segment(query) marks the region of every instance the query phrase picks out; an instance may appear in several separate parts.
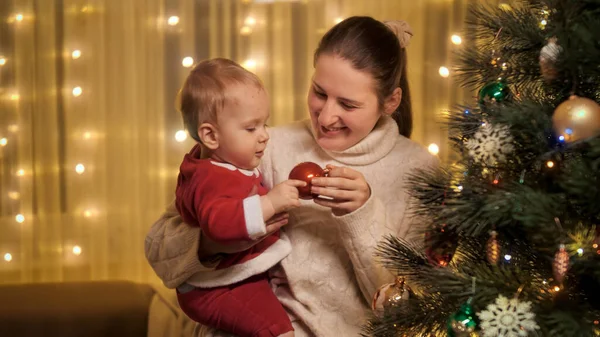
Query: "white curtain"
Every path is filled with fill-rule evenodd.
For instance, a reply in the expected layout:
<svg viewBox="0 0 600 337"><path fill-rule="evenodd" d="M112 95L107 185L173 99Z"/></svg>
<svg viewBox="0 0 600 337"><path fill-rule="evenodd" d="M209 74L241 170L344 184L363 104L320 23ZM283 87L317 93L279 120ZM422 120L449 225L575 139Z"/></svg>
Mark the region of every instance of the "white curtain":
<svg viewBox="0 0 600 337"><path fill-rule="evenodd" d="M339 20L352 15L368 15L380 19L405 19L412 25L415 35L409 48L409 70L415 119L414 139L426 146L431 143L439 144L441 158L447 158L446 135L438 123L446 110L470 97L451 80L439 75L439 67L448 65L453 49L469 47L469 43L453 44L449 36L460 32L469 0L307 0L303 1L175 0L1 0L0 9L0 283L118 279L156 281L143 256L143 240L148 228L172 199L179 164L183 155L193 144L189 138L180 142L174 136L183 126L172 102L189 69L184 66L205 58L218 56L232 58L258 74L271 94L273 126L307 117L305 98L312 72L312 54L320 37Z"/></svg>

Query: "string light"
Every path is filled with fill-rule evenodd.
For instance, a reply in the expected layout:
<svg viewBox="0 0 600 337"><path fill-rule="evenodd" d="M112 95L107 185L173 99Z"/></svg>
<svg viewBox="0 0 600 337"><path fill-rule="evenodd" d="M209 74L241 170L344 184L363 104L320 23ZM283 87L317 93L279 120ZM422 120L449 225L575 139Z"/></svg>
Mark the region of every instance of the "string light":
<svg viewBox="0 0 600 337"><path fill-rule="evenodd" d="M182 65L187 68L191 67L194 63L194 59L193 58L188 56L189 57L184 57L182 61Z"/></svg>
<svg viewBox="0 0 600 337"><path fill-rule="evenodd" d="M23 14L20 13L15 15L15 20L19 22L23 21L24 17Z"/></svg>
<svg viewBox="0 0 600 337"><path fill-rule="evenodd" d="M439 73L442 77L446 78L448 77L450 73L448 68L444 66L443 66L439 68Z"/></svg>
<svg viewBox="0 0 600 337"><path fill-rule="evenodd" d="M75 169L76 173L81 174L83 174L85 170L85 168L83 164L80 163L76 165Z"/></svg>
<svg viewBox="0 0 600 337"><path fill-rule="evenodd" d="M547 167L549 168L553 168L555 164L554 163L553 161L548 161L546 164Z"/></svg>
<svg viewBox="0 0 600 337"><path fill-rule="evenodd" d="M256 69L257 64L255 60L249 59L250 60L246 60L243 64L243 67L249 70L253 70Z"/></svg>
<svg viewBox="0 0 600 337"><path fill-rule="evenodd" d="M16 175L21 177L25 175L25 170L23 169L19 169L16 173Z"/></svg>
<svg viewBox="0 0 600 337"><path fill-rule="evenodd" d="M72 59L79 59L81 56L81 51L79 50L73 50L71 54Z"/></svg>
<svg viewBox="0 0 600 337"><path fill-rule="evenodd" d="M80 246L76 245L74 247L73 245L72 251L74 255L79 256L82 252L82 250Z"/></svg>
<svg viewBox="0 0 600 337"><path fill-rule="evenodd" d="M15 220L19 223L23 223L25 220L25 218L23 214L17 214L15 218Z"/></svg>
<svg viewBox="0 0 600 337"><path fill-rule="evenodd" d="M583 248L578 248L577 251L578 255L581 256L582 256L584 252Z"/></svg>
<svg viewBox="0 0 600 337"><path fill-rule="evenodd" d="M5 138L0 138L0 146L6 146L8 142L7 138L3 137Z"/></svg>
<svg viewBox="0 0 600 337"><path fill-rule="evenodd" d="M455 34L451 36L451 42L455 45L460 45L462 43L462 39L459 35Z"/></svg>
<svg viewBox="0 0 600 337"><path fill-rule="evenodd" d="M439 146L437 144L433 143L428 146L428 151L433 155L437 155L439 152Z"/></svg>
<svg viewBox="0 0 600 337"><path fill-rule="evenodd" d="M20 95L17 93L13 93L12 95L11 93L10 99L14 101L16 101L20 99Z"/></svg>
<svg viewBox="0 0 600 337"><path fill-rule="evenodd" d="M244 24L248 26L252 26L256 24L256 19L250 16L249 16L245 19Z"/></svg>
<svg viewBox="0 0 600 337"><path fill-rule="evenodd" d="M177 142L184 142L187 138L187 133L183 130L178 130L175 134L175 138Z"/></svg>
<svg viewBox="0 0 600 337"><path fill-rule="evenodd" d="M88 131L86 131L85 133L84 131L83 138L87 140L88 140L92 138L92 133Z"/></svg>
<svg viewBox="0 0 600 337"><path fill-rule="evenodd" d="M10 253L6 253L5 255L4 253L4 259L7 263L8 262L12 261L12 255Z"/></svg>
<svg viewBox="0 0 600 337"><path fill-rule="evenodd" d="M170 16L167 21L168 25L172 26L176 26L179 22L179 17L177 16Z"/></svg>
<svg viewBox="0 0 600 337"><path fill-rule="evenodd" d="M82 94L82 90L83 91L81 87L77 86L72 89L72 92L73 96L78 97Z"/></svg>
<svg viewBox="0 0 600 337"><path fill-rule="evenodd" d="M8 197L13 200L15 200L19 199L20 195L19 192L14 191L10 191L9 193L8 191Z"/></svg>
<svg viewBox="0 0 600 337"><path fill-rule="evenodd" d="M5 58L1 56L0 57L0 66L4 66L5 65L7 61L6 58Z"/></svg>
<svg viewBox="0 0 600 337"><path fill-rule="evenodd" d="M562 289L558 286L555 286L554 289L555 292L558 292Z"/></svg>
<svg viewBox="0 0 600 337"><path fill-rule="evenodd" d="M83 216L87 218L91 217L92 215L92 211L88 209L87 209L83 212Z"/></svg>
<svg viewBox="0 0 600 337"><path fill-rule="evenodd" d="M246 36L251 34L252 32L252 31L251 27L247 26L243 26L240 30L240 34Z"/></svg>
<svg viewBox="0 0 600 337"><path fill-rule="evenodd" d="M508 254L507 253L504 257L506 261L510 261L512 258L512 256Z"/></svg>

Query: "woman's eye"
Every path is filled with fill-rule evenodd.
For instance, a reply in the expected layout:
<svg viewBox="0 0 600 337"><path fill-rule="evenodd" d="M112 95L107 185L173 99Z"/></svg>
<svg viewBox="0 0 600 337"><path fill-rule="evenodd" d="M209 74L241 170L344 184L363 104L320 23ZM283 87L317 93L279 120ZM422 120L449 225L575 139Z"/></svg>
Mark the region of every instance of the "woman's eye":
<svg viewBox="0 0 600 337"><path fill-rule="evenodd" d="M319 97L323 98L326 97L325 93L317 91L318 90L313 90L315 94Z"/></svg>
<svg viewBox="0 0 600 337"><path fill-rule="evenodd" d="M256 128L247 128L246 130L250 132L252 132L256 131Z"/></svg>
<svg viewBox="0 0 600 337"><path fill-rule="evenodd" d="M347 110L351 110L356 109L356 107L343 102L340 103L340 104L343 108Z"/></svg>

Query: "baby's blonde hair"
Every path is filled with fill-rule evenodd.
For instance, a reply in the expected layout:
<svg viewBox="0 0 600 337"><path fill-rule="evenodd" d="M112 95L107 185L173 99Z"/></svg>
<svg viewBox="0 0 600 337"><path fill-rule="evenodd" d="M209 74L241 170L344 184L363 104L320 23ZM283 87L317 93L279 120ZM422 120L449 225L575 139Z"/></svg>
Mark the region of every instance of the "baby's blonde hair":
<svg viewBox="0 0 600 337"><path fill-rule="evenodd" d="M205 122L216 123L218 116L223 109L227 100L231 98L227 93L228 89L233 85L238 84L254 85L259 88L263 88L263 84L258 77L235 62L231 60L223 58L215 58L200 62L191 71L178 94L176 102L177 109L181 112L183 120L184 126L192 138L198 142L201 142L198 132L198 127Z"/></svg>

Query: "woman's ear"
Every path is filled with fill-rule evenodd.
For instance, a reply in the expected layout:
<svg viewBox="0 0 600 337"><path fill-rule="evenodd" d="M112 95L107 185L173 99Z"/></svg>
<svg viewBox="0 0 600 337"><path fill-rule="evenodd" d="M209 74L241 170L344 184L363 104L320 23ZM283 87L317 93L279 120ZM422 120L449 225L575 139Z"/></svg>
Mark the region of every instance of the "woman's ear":
<svg viewBox="0 0 600 337"><path fill-rule="evenodd" d="M402 89L399 87L397 87L390 96L389 95L384 103L384 114L389 115L391 115L398 107L401 101L402 97Z"/></svg>
<svg viewBox="0 0 600 337"><path fill-rule="evenodd" d="M219 139L218 135L217 130L212 124L208 123L202 123L198 128L198 134L201 141L204 146L209 149L215 151L219 146Z"/></svg>

